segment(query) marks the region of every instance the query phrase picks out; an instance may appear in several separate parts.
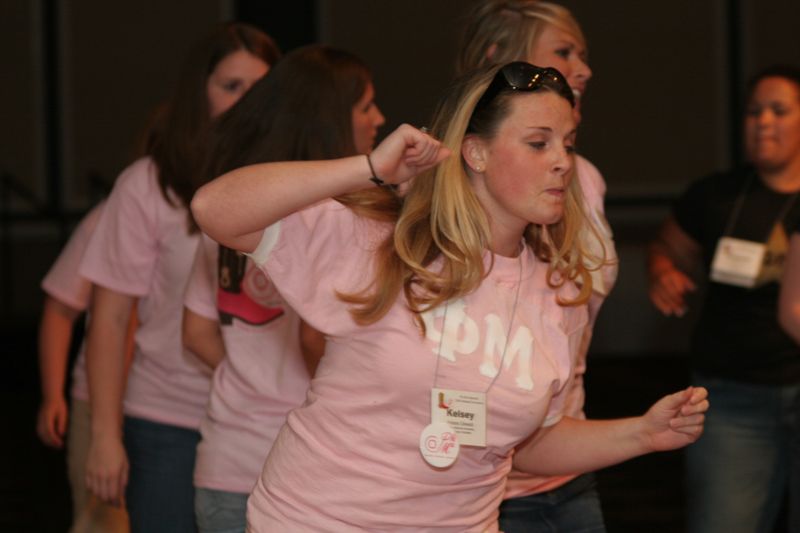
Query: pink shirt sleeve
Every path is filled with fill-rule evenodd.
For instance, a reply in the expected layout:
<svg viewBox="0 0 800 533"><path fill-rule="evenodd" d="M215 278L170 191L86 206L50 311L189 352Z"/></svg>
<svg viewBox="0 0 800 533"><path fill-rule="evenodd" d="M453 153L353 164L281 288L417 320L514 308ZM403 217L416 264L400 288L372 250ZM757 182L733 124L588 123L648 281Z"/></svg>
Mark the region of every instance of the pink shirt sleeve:
<svg viewBox="0 0 800 533"><path fill-rule="evenodd" d="M313 328L330 335L347 335L358 327L352 319L344 302L337 296L337 292L354 292L364 288L372 277L372 252L388 229L385 225L359 218L348 208L333 200L327 200L289 216L265 230L261 243L251 255L256 265L264 268L269 262L269 275L284 298Z"/></svg>
<svg viewBox="0 0 800 533"><path fill-rule="evenodd" d="M50 296L78 311L83 311L88 308L91 292L91 283L79 275L79 268L83 256L103 210L103 202L96 206L84 217L76 228L65 246L41 283L42 289Z"/></svg>
<svg viewBox="0 0 800 533"><path fill-rule="evenodd" d="M161 193L158 188L154 165L150 159L141 159L126 169L119 177L109 198L94 235L90 242L80 268L80 273L94 283L121 293L136 296L145 296L148 292L158 259L159 228L158 219L161 210L156 200ZM152 174L151 179L141 179L141 173Z"/></svg>

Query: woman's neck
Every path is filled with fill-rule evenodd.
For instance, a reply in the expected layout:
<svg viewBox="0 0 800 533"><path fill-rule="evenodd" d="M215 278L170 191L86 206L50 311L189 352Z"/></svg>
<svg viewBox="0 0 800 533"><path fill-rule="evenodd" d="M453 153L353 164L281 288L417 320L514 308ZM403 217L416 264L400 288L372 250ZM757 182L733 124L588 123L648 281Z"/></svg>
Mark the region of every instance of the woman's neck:
<svg viewBox="0 0 800 533"><path fill-rule="evenodd" d="M772 169L757 169L762 180L768 188L781 193L790 193L800 191L800 157L797 157L786 165L780 168Z"/></svg>
<svg viewBox="0 0 800 533"><path fill-rule="evenodd" d="M522 234L507 234L503 235L503 238L499 238L497 233L493 232L490 244L490 248L493 253L497 255L513 258L519 256L523 249L522 240Z"/></svg>

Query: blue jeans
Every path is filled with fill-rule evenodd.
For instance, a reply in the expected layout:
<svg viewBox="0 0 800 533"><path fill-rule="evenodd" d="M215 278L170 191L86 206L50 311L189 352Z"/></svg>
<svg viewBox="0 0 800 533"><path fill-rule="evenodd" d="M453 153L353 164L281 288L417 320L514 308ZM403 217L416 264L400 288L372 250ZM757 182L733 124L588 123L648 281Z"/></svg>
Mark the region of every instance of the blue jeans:
<svg viewBox="0 0 800 533"><path fill-rule="evenodd" d="M800 385L782 386L755 385L696 375L693 384L705 386L709 392L710 408L706 416L704 433L698 441L687 448L687 512L689 533L768 533L772 531L792 472L797 472L799 456L792 453L792 445L796 446L799 425L798 414ZM796 487L791 487L790 499L795 507L800 494Z"/></svg>
<svg viewBox="0 0 800 533"><path fill-rule="evenodd" d="M195 498L195 511L199 533L245 533L246 527L246 515L248 494L244 493L229 492L197 487Z"/></svg>
<svg viewBox="0 0 800 533"><path fill-rule="evenodd" d="M193 476L196 448L201 436L198 431L126 416L124 422L124 442L130 466L130 471L126 494L127 505L130 519L131 533L196 533Z"/></svg>
<svg viewBox="0 0 800 533"><path fill-rule="evenodd" d="M596 490L596 481L593 474L584 474L560 487L547 492L505 500L501 503L499 523L501 532L508 533L601 533L606 532L599 497Z"/></svg>

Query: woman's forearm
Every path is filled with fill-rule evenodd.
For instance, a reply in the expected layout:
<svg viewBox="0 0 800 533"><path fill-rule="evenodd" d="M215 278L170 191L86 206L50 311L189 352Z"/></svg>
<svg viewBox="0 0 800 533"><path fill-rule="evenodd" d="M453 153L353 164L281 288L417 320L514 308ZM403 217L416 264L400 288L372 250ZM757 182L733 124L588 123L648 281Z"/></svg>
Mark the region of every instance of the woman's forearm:
<svg viewBox="0 0 800 533"><path fill-rule="evenodd" d="M218 322L199 315L188 308L184 306L182 329L183 345L213 370L223 361L226 353L224 343Z"/></svg>
<svg viewBox="0 0 800 533"><path fill-rule="evenodd" d="M678 449L694 442L702 433L705 413L709 406L706 389L699 387L691 387L664 397L657 402L643 416L611 420L578 420L564 417L552 427L541 429L515 450L514 463L516 469L538 475L553 475L576 474L592 471L612 465L646 453Z"/></svg>
<svg viewBox="0 0 800 533"><path fill-rule="evenodd" d="M215 240L234 249L249 252L255 249L265 228L292 213L324 199L373 186L369 180L371 173L365 156L354 156L341 159L325 161L282 162L257 164L233 170L205 185L198 190L192 202L192 212L202 230Z"/></svg>
<svg viewBox="0 0 800 533"><path fill-rule="evenodd" d="M639 418L632 418L609 420L578 420L565 417L555 426L542 429L543 435L534 435L534 445L525 445L518 448L514 456L515 469L543 476L577 474L593 471L612 465L649 452L637 429L640 423Z"/></svg>
<svg viewBox="0 0 800 533"><path fill-rule="evenodd" d="M39 330L39 351L40 375L43 399L47 401L62 397L64 393L64 386L66 378L69 351L74 323L81 312L51 297L46 295Z"/></svg>
<svg viewBox="0 0 800 533"><path fill-rule="evenodd" d="M125 383L125 367L126 341L132 307L136 298L94 285L86 355L92 417L91 426L93 436L121 436L122 399Z"/></svg>

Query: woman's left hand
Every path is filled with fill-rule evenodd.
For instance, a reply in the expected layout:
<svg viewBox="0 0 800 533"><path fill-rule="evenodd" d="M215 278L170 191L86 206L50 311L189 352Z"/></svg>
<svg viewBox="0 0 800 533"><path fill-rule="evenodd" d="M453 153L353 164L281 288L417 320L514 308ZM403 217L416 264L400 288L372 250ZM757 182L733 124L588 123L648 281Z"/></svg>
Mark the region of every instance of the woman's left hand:
<svg viewBox="0 0 800 533"><path fill-rule="evenodd" d="M653 451L663 451L677 449L692 443L702 435L705 418L705 412L709 409L708 392L704 387L689 387L682 391L666 396L654 404L642 418L644 429L643 438L647 439L646 446Z"/></svg>

